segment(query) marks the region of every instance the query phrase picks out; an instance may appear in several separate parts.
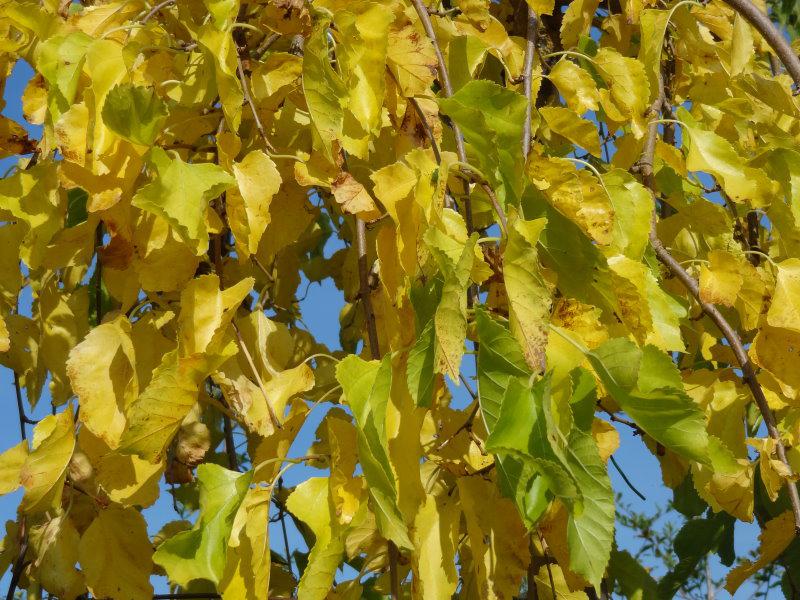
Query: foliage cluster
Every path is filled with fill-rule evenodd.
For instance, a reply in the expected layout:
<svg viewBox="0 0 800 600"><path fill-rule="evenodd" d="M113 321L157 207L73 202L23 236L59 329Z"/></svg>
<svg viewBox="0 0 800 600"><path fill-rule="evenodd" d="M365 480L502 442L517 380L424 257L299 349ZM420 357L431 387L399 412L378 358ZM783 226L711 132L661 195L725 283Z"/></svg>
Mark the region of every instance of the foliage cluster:
<svg viewBox="0 0 800 600"><path fill-rule="evenodd" d="M92 2L8 0L0 2L0 73L5 81L20 60L36 70L21 98L26 121L42 127L41 139L30 140L21 124L0 116L0 157L19 157L0 185L0 363L14 372L22 440L0 454L0 494L23 489L17 520L7 522L0 566L29 597L145 599L153 596L152 575L166 575L174 591L231 599L480 598L667 598L692 587L697 567L712 553L731 568L723 585L733 594L747 578L784 566L780 587L788 597L800 597L800 503L795 485L800 466L800 110L792 85L800 84L800 61L762 11L747 0L527 0L454 0L427 6L420 0L100 0ZM647 523L617 510L607 468L619 446L618 427L631 428L660 463L662 479L688 523L675 536L676 561L658 582L632 555L615 547L615 524L647 528ZM327 348L303 324L301 283L329 281L341 290L340 351ZM735 521L757 521L762 531L758 553L734 566ZM142 510L155 503L168 483L180 518L150 533ZM294 521L311 550L302 558L268 536L271 520ZM312 413L324 413L310 448L292 448ZM320 471L288 490L280 477L297 463ZM37 423L25 416L40 400L52 403L52 414ZM466 407L453 400L456 386L473 396Z"/></svg>

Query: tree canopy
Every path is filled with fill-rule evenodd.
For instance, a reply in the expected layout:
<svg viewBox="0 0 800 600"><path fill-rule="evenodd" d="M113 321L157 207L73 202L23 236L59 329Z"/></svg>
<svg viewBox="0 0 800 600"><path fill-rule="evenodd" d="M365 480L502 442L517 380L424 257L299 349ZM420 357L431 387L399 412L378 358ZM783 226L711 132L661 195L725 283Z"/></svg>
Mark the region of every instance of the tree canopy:
<svg viewBox="0 0 800 600"><path fill-rule="evenodd" d="M16 520L7 521L0 566L9 573L8 597L152 599L154 575L166 577L173 597L343 599L673 598L710 553L729 567L723 586L733 595L747 579L779 568L785 597L800 598L800 272L800 60L787 39L798 27L796 3L741 0L446 0L429 4L421 0L9 0L0 3L0 82L25 62L34 73L18 97L26 124L0 115L0 157L11 164L0 184L0 364L13 372L14 390L3 391L5 415L19 421L21 440L2 440L0 495L21 490ZM662 578L615 542L615 527L637 525L617 504L608 471L620 446L619 427L636 433L639 451L652 453L686 523L673 539L676 558ZM337 348L327 347L304 321L306 288L324 282L342 293ZM762 531L758 551L746 561L733 551L735 522L756 522ZM146 509L169 495L176 515L158 531L146 518ZM286 526L296 528L309 551L290 549ZM295 467L310 475L285 487L283 475ZM30 418L45 403L47 417Z"/></svg>

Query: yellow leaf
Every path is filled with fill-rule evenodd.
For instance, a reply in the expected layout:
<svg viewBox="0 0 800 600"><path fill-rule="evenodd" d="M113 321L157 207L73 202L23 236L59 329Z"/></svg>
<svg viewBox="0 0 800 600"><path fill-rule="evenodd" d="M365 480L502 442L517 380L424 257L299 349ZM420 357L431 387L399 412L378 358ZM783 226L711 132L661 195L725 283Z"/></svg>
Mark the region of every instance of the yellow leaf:
<svg viewBox="0 0 800 600"><path fill-rule="evenodd" d="M411 537L415 547L412 569L414 573L413 586L414 597L436 600L447 600L452 598L459 581L455 561L458 538L460 507L453 497L443 494L439 496L428 495L416 515Z"/></svg>
<svg viewBox="0 0 800 600"><path fill-rule="evenodd" d="M213 66L217 90L228 126L233 133L238 131L242 115L243 93L237 72L237 48L230 29L221 30L211 23L207 23L199 30L197 38L199 43L204 50L206 58Z"/></svg>
<svg viewBox="0 0 800 600"><path fill-rule="evenodd" d="M800 334L800 258L790 258L780 263L778 267L774 293L767 316L767 321L769 325L794 331Z"/></svg>
<svg viewBox="0 0 800 600"><path fill-rule="evenodd" d="M644 135L646 128L644 114L648 107L650 92L649 84L644 64L636 59L623 56L613 48L603 47L598 52L593 60L603 78L609 86L611 97L624 116L630 119L633 127L633 131L637 138Z"/></svg>
<svg viewBox="0 0 800 600"><path fill-rule="evenodd" d="M745 560L738 566L729 572L726 579L725 588L730 594L734 594L745 580L777 559L783 551L795 538L794 521L791 511L786 511L777 517L767 522L759 536L759 557L754 563L749 560Z"/></svg>
<svg viewBox="0 0 800 600"><path fill-rule="evenodd" d="M762 169L749 166L747 160L742 157L728 140L713 131L702 128L686 109L679 109L678 117L688 135L684 138L689 142L686 163L687 169L691 171L704 171L714 176L728 196L735 202L746 202L753 206L760 207L768 205L775 193L777 183L770 180Z"/></svg>
<svg viewBox="0 0 800 600"><path fill-rule="evenodd" d="M553 12L555 4L555 0L527 0L528 6L535 11L537 15L551 15Z"/></svg>
<svg viewBox="0 0 800 600"><path fill-rule="evenodd" d="M717 437L709 436L709 455L711 459L711 467L695 463L691 465L694 484L699 496L709 504L716 512L724 510L738 519L749 522L753 519L754 495L753 483L754 477L754 469L747 458L737 458Z"/></svg>
<svg viewBox="0 0 800 600"><path fill-rule="evenodd" d="M705 302L733 306L743 283L743 278L740 272L740 260L728 252L721 250L713 250L707 255L711 265L701 267L699 280L701 299Z"/></svg>
<svg viewBox="0 0 800 600"><path fill-rule="evenodd" d="M744 73L751 59L755 55L753 34L747 21L737 12L734 16L730 45L730 75L735 76Z"/></svg>
<svg viewBox="0 0 800 600"><path fill-rule="evenodd" d="M367 220L374 218L378 215L376 206L370 195L361 183L359 183L349 172L342 172L331 185L331 190L337 202L341 205L343 210L351 214L356 214Z"/></svg>
<svg viewBox="0 0 800 600"><path fill-rule="evenodd" d="M640 342L652 344L666 351L683 351L684 343L680 329L680 320L685 314L685 309L659 286L655 277L646 265L620 255L611 258L608 262L615 285L615 291L620 304L620 318Z"/></svg>
<svg viewBox="0 0 800 600"><path fill-rule="evenodd" d="M560 33L562 45L565 49L576 47L580 36L589 32L595 12L600 4L600 0L572 0L567 8L562 21Z"/></svg>
<svg viewBox="0 0 800 600"><path fill-rule="evenodd" d="M119 448L121 453L136 454L149 462L158 462L163 459L166 447L177 432L181 423L198 399L200 386L208 375L219 367L224 360L233 354L233 345L230 344L216 355L196 355L180 358L177 351L168 352L155 370L151 382L129 408L127 416L127 426L120 440Z"/></svg>
<svg viewBox="0 0 800 600"><path fill-rule="evenodd" d="M79 555L79 534L68 516L60 516L46 521L43 525L33 526L30 531L30 544L35 557L29 568L43 588L52 594L65 600L73 600L86 590L83 574L75 568Z"/></svg>
<svg viewBox="0 0 800 600"><path fill-rule="evenodd" d="M61 504L61 494L64 485L66 470L75 447L74 424L71 407L62 412L45 417L34 429L33 446L21 470L20 479L25 492L21 505L22 510L30 514L51 510Z"/></svg>
<svg viewBox="0 0 800 600"><path fill-rule="evenodd" d="M588 151L596 157L601 157L601 148L597 128L593 123L582 118L572 110L561 107L548 106L540 108L539 111L550 129L575 144Z"/></svg>
<svg viewBox="0 0 800 600"><path fill-rule="evenodd" d="M0 210L9 212L15 218L27 226L26 235L19 249L19 257L32 269L37 268L42 261L47 244L61 227L61 218L65 206L58 193L58 183L56 165L51 161L44 161L31 168L24 170L17 170L11 175L0 180Z"/></svg>
<svg viewBox="0 0 800 600"><path fill-rule="evenodd" d="M88 588L95 597L124 598L132 600L146 600L152 598L153 588L149 580L152 569L152 558L153 549L148 536L146 523L140 512L133 508L121 508L112 506L99 511L98 515L81 537L79 548L79 557Z"/></svg>
<svg viewBox="0 0 800 600"><path fill-rule="evenodd" d="M398 82L403 95L409 97L421 95L429 90L435 78L436 69L438 65L434 49L429 39L422 29L409 22L403 23L403 19L396 19L388 32L387 65Z"/></svg>
<svg viewBox="0 0 800 600"><path fill-rule="evenodd" d="M11 343L8 329L4 317L0 314L0 352L7 352L10 348Z"/></svg>
<svg viewBox="0 0 800 600"><path fill-rule="evenodd" d="M750 356L757 365L771 373L779 383L784 394L789 398L794 398L800 390L800 372L797 368L797 358L800 351L800 333L786 329L773 327L766 325L761 327L748 351Z"/></svg>
<svg viewBox="0 0 800 600"><path fill-rule="evenodd" d="M229 191L226 197L227 203L227 214L230 226L236 240L238 252L247 257L256 252L261 238L271 220L270 204L281 185L281 176L271 158L259 150L254 150L246 155L241 162L233 164L233 172L238 185L238 191Z"/></svg>
<svg viewBox="0 0 800 600"><path fill-rule="evenodd" d="M55 280L51 279L39 292L39 313L41 337L38 356L51 375L50 390L53 404L58 405L62 404L72 396L66 371L66 362L71 350L85 334L88 328L88 307L89 301L87 288L79 288L71 293L59 288Z"/></svg>
<svg viewBox="0 0 800 600"><path fill-rule="evenodd" d="M27 439L9 449L0 455L0 495L4 495L14 491L21 485L20 478L21 470L27 459L28 453L28 446Z"/></svg>
<svg viewBox="0 0 800 600"><path fill-rule="evenodd" d="M146 507L152 505L157 499L160 492L159 481L164 471L164 462L151 463L137 456L120 454L115 452L109 452L100 459L96 469L95 478L98 485L102 487L111 501L118 503L125 507L136 506Z"/></svg>
<svg viewBox="0 0 800 600"><path fill-rule="evenodd" d="M771 438L748 438L747 443L759 452L759 456L758 460L760 473L764 486L771 501L773 502L777 501L780 490L792 474L790 469L781 461L775 457L775 441Z"/></svg>
<svg viewBox="0 0 800 600"><path fill-rule="evenodd" d="M282 415L286 406L292 397L312 389L314 385L314 374L310 367L305 363L280 372L274 375L269 381L265 382L265 388L270 399L277 414Z"/></svg>
<svg viewBox="0 0 800 600"><path fill-rule="evenodd" d="M583 115L588 110L599 110L600 96L595 82L587 71L573 62L565 58L555 64L548 76L563 97L570 109L579 115Z"/></svg>
<svg viewBox="0 0 800 600"><path fill-rule="evenodd" d="M311 530L316 538L308 558L308 565L304 571L297 590L298 597L310 600L323 600L333 585L334 577L344 554L344 544L334 527L335 522L330 505L328 479L323 477L312 477L299 484L287 500L287 507L290 512L306 524Z"/></svg>
<svg viewBox="0 0 800 600"><path fill-rule="evenodd" d="M595 418L592 422L591 432L597 444L601 459L606 463L610 456L616 452L620 445L620 437L618 432L614 426L610 423L601 419Z"/></svg>
<svg viewBox="0 0 800 600"><path fill-rule="evenodd" d="M457 483L466 525L477 585L480 598L488 600L502 600L516 595L529 563L528 536L513 503L502 496L494 483L478 477L459 477Z"/></svg>
<svg viewBox="0 0 800 600"><path fill-rule="evenodd" d="M348 98L343 99L346 107L342 141L344 149L361 158L368 158L368 142L379 131L381 124L381 111L384 99L386 74L386 63L389 25L395 19L386 5L378 2L348 3L346 10L336 12L335 19L337 30L341 36L337 49L337 59L348 93Z"/></svg>
<svg viewBox="0 0 800 600"><path fill-rule="evenodd" d="M67 372L81 408L80 419L91 432L103 439L112 449L117 446L125 426L125 411L138 394L138 386L135 369L135 356L131 336L131 326L126 317L120 316L115 319L92 329L87 337L70 352L67 364Z"/></svg>
<svg viewBox="0 0 800 600"><path fill-rule="evenodd" d="M248 491L237 512L228 545L226 568L219 586L224 600L268 600L270 588L271 560L269 537L270 510L272 495L272 488L253 488Z"/></svg>
<svg viewBox="0 0 800 600"><path fill-rule="evenodd" d="M204 353L214 353L216 349L223 341L223 337L239 305L253 287L253 278L243 279L231 287L221 290L219 277L214 274L202 276L192 280L183 290L181 296L181 311L178 317L179 334L178 339L178 349L181 357L202 355Z"/></svg>
<svg viewBox="0 0 800 600"><path fill-rule="evenodd" d="M28 154L34 151L36 145L34 141L28 139L28 135L25 129L18 123L4 116L0 116L0 159L22 154Z"/></svg>
<svg viewBox="0 0 800 600"><path fill-rule="evenodd" d="M133 264L144 291L164 291L168 292L181 290L193 276L200 261L195 252L184 244L177 233L173 230L166 219L142 210L134 224L132 242L134 249Z"/></svg>
<svg viewBox="0 0 800 600"><path fill-rule="evenodd" d="M534 185L544 192L551 204L563 214L574 222L590 237L600 245L608 245L613 242L614 209L608 196L596 177L586 169L576 170L574 164L564 158L541 156L532 152L529 158L527 169L530 178Z"/></svg>

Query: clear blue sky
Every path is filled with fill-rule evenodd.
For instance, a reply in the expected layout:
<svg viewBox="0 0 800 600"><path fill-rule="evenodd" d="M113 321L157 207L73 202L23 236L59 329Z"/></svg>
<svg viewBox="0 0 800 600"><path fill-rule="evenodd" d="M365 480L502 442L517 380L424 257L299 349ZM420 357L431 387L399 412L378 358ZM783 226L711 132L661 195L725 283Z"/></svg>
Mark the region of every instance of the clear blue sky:
<svg viewBox="0 0 800 600"><path fill-rule="evenodd" d="M634 437L626 427L620 428L621 446L615 457L629 477L647 498L646 503L631 492L613 467L608 466L614 490L621 494L624 501L638 511L647 512L655 505L665 506L672 494L661 484L660 468L657 461L638 438ZM343 299L341 294L328 279L323 285L312 284L302 305L303 320L318 340L333 349L340 348L338 338L338 318ZM5 418L0 420L0 452L18 443L20 438L12 374L8 369L0 366L0 404ZM21 93L33 72L27 64L19 63L6 85L3 114L25 125L21 112ZM144 511L151 534L156 533L164 523L177 518L172 507L171 497L165 487L159 500ZM289 454L295 456L303 455L314 439L314 432L326 410L322 406L313 412ZM737 523L736 534L737 556L744 556L757 545L758 526ZM22 494L18 491L0 498L0 518L2 522L15 519L16 509ZM292 486L311 475L321 475L320 471L300 465L289 470L285 478L286 485ZM626 530L617 531L617 542L620 547L635 552L640 543ZM282 553L283 545L281 534L277 524L272 524L270 534L273 548ZM40 418L49 413L49 402L44 396L31 417ZM290 545L305 549L299 534L290 527ZM749 598L754 588L746 584L735 594L737 599ZM164 578L153 578L157 593L167 591ZM21 311L26 314L30 309L30 295L21 298ZM0 172L5 172L15 161L11 159L0 160ZM0 592L5 593L9 579L8 572L0 580ZM712 568L715 576L724 574L727 568L717 564ZM38 139L40 127L28 127L31 136ZM457 399L463 407L465 401L462 391ZM723 589L716 598L730 598ZM307 283L304 279L299 289L304 290ZM465 359L465 368L471 361ZM656 571L656 577L664 574Z"/></svg>

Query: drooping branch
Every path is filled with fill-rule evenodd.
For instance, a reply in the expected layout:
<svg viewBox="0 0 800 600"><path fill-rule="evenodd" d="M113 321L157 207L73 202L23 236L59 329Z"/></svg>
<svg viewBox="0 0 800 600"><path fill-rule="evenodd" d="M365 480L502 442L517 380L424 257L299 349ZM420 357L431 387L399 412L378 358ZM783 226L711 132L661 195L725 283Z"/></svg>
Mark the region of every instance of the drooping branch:
<svg viewBox="0 0 800 600"><path fill-rule="evenodd" d="M648 187L654 200L654 206L649 237L650 243L658 258L684 286L692 295L702 310L714 323L723 335L733 352L742 372L742 381L749 387L768 430L769 437L774 441L778 458L786 467L790 474L787 478L787 489L793 512L796 533L800 536L800 496L793 480L792 469L786 455L786 451L776 424L775 418L768 404L766 397L739 335L713 303L706 302L701 298L699 283L670 253L658 237L656 226L657 221L656 200L658 195L653 174L653 161L658 129L658 123L651 119L644 147L643 155L639 163L644 184ZM664 86L661 74L659 72L659 93L649 112L652 117L660 112L665 102Z"/></svg>
<svg viewBox="0 0 800 600"><path fill-rule="evenodd" d="M756 29L775 52L796 84L800 89L800 60L793 50L790 44L766 14L765 14L749 0L722 0L744 18Z"/></svg>

